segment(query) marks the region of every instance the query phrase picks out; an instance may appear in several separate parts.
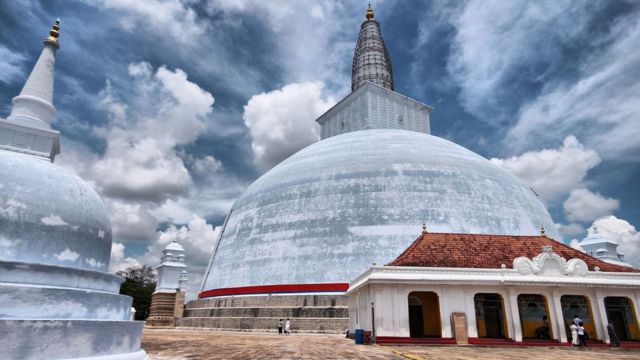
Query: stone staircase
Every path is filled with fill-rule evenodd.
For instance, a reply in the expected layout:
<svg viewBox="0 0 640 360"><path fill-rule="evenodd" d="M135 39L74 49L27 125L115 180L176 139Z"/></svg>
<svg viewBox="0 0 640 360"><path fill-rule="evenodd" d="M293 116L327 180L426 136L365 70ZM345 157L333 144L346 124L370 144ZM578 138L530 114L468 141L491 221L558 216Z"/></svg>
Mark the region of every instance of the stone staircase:
<svg viewBox="0 0 640 360"><path fill-rule="evenodd" d="M242 330L277 331L278 320L289 318L291 322L291 330L297 332L342 333L348 328L348 312L347 297L343 295L272 295L264 296L222 297L197 300L188 303L184 313L184 318L178 321L178 326L222 329L229 330Z"/></svg>

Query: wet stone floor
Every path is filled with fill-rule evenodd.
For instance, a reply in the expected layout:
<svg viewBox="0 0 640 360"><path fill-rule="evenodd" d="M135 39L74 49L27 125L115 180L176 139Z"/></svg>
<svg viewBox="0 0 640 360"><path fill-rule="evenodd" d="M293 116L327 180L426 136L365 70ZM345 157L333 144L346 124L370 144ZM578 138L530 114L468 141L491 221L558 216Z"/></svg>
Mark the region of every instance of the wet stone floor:
<svg viewBox="0 0 640 360"><path fill-rule="evenodd" d="M221 359L407 359L461 360L466 359L480 360L489 359L558 359L563 360L586 359L640 359L640 351L600 349L544 348L536 347L474 347L452 346L369 346L355 345L353 341L340 335L301 334L279 335L272 333L233 332L202 330L164 329L145 329L142 345L152 360Z"/></svg>

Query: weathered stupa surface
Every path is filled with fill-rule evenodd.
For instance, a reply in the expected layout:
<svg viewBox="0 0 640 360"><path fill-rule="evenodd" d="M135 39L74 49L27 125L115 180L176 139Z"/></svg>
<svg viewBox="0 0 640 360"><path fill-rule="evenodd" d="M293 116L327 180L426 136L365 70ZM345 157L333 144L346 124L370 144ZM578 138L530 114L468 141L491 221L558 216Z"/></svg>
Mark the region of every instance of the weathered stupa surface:
<svg viewBox="0 0 640 360"><path fill-rule="evenodd" d="M203 283L200 298L253 294L344 293L350 280L374 263L383 264L395 258L411 244L423 223L435 232L517 235L536 235L541 225L548 229L550 237L556 237L554 223L545 207L531 188L521 180L477 154L450 141L430 135L429 117L430 107L394 92L390 59L382 38L379 23L374 20L373 10L369 8L361 29L354 56L351 94L320 117L322 140L305 148L279 164L250 185L233 206L226 220Z"/></svg>
<svg viewBox="0 0 640 360"><path fill-rule="evenodd" d="M132 298L118 294L123 279L108 272L111 246L111 225L104 205L97 193L84 180L52 163L59 151L59 133L49 126L56 109L52 105L55 55L59 45L58 40L59 22L56 22L44 43L45 47L21 93L13 99L13 110L7 119L0 119L0 240L0 354L1 359L146 359L146 354L140 347L143 322L130 321Z"/></svg>

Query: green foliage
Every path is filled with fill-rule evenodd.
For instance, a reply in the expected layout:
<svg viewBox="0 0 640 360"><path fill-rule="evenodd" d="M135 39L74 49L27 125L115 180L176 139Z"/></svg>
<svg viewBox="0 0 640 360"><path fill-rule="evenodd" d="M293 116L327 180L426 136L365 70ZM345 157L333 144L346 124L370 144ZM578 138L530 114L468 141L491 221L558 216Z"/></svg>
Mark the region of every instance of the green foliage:
<svg viewBox="0 0 640 360"><path fill-rule="evenodd" d="M130 267L123 271L117 272L117 275L124 277L126 281L121 285L120 294L128 295L134 298L132 306L136 309L136 320L144 320L148 317L150 309L152 295L156 286L155 276L151 267L147 265Z"/></svg>

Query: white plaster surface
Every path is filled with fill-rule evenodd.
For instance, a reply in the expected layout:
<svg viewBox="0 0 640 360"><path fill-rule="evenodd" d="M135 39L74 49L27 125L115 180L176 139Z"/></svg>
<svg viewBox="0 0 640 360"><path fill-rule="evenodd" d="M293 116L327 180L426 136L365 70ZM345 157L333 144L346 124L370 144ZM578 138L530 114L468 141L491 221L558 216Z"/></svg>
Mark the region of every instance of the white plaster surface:
<svg viewBox="0 0 640 360"><path fill-rule="evenodd" d="M373 263L384 264L394 259L420 235L420 225L425 221L430 231L439 232L524 235L538 235L540 226L544 225L550 237L559 239L550 215L531 189L524 182L475 153L442 138L406 130L363 130L328 138L303 149L275 167L252 184L236 202L226 223L203 286L204 290L239 286L281 284L349 282Z"/></svg>

